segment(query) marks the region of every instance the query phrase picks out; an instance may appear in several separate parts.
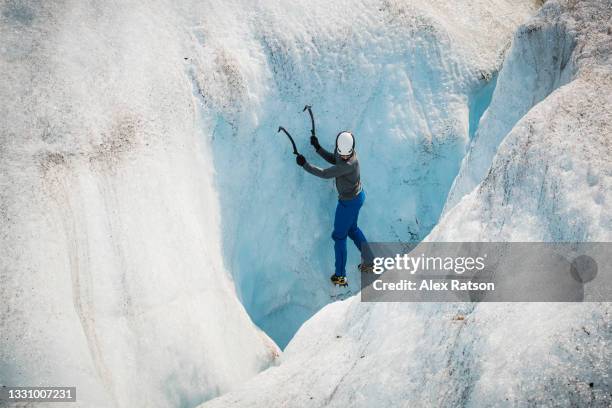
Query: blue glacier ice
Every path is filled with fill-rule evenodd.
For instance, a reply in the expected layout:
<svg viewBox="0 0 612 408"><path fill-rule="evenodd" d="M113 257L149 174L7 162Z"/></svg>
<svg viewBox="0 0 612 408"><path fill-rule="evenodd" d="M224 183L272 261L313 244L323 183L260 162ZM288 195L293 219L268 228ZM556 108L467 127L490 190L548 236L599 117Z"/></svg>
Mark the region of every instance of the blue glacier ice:
<svg viewBox="0 0 612 408"><path fill-rule="evenodd" d="M309 406L451 406L474 407L505 406L583 406L608 407L612 403L610 303L365 303L357 296L325 306L302 326L283 353L280 364L261 373L235 391L207 403L204 407ZM424 240L469 242L490 241L609 241L612 237L612 212L609 202L612 191L610 149L612 88L608 23L612 14L609 2L548 0L541 10L517 29L498 78L489 108L483 115L453 187L456 195L447 201L443 215ZM585 296L599 291L598 283L585 285ZM288 382L300 387L285 387Z"/></svg>
<svg viewBox="0 0 612 408"><path fill-rule="evenodd" d="M328 281L333 265L331 230L336 194L332 181L317 180L296 166L287 138L275 132L280 124L292 132L306 158L322 165L308 144L310 122L302 106L313 105L320 141L330 148L339 129L355 131L367 201L360 218L368 238L381 241L600 240L612 239L610 144L610 6L604 1L547 0L495 0L356 0L289 2L278 0L168 0L105 2L70 0L63 2L7 1L0 3L0 235L0 385L76 385L81 407L194 406L211 399L211 406L372 405L504 405L550 405L553 391L562 405L610 405L610 305L506 304L362 304L357 296L333 303ZM349 272L352 293L356 293L358 253L350 247Z"/></svg>
<svg viewBox="0 0 612 408"><path fill-rule="evenodd" d="M332 150L336 134L345 128L355 132L367 199L359 220L368 238L379 241L420 240L435 226L479 119L490 100L502 54L513 28L534 9L530 1L513 10L505 1L495 5L509 12L495 22L495 35L481 36L478 29L491 29L494 8L480 7L479 3L465 4L465 15L450 14L444 2L428 4L366 1L354 4L339 3L331 10L326 3L286 4L270 2L251 6L245 4L232 25L225 24L226 8L211 13L201 27L194 28L193 79L204 106L208 132L214 158L215 180L220 199L225 260L233 275L240 298L255 323L262 328L283 348L301 324L330 300L329 277L333 272L332 230L336 196L333 182L313 178L295 165L289 143L275 131L282 124L296 137L298 149L317 165L324 165L308 143L310 120L301 107L311 103L315 114L318 134L322 144ZM349 248L349 280L352 292L357 292L356 266L359 262L358 252Z"/></svg>

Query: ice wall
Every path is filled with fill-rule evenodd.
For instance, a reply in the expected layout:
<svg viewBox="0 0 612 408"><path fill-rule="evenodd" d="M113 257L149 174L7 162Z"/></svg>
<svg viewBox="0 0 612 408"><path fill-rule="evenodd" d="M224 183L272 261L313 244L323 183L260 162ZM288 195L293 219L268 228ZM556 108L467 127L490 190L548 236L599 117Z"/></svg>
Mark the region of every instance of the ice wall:
<svg viewBox="0 0 612 408"><path fill-rule="evenodd" d="M609 3L597 1L578 3L548 2L538 16L518 30L509 58L504 64L491 105L483 117L478 134L462 166L446 206L446 222L462 227L450 229L440 225L433 236L442 240L464 240L463 236L472 224L475 228L468 233L478 240L532 240L534 236L546 241L609 241L612 236L612 215L607 198L612 188L610 160L610 101L610 33L605 19L612 13ZM529 109L506 134L501 130L508 127L508 117L523 109ZM545 95L547 87L551 93L540 104L538 99ZM522 83L532 84L539 77L538 86L527 87ZM516 102L520 95L527 100L527 104ZM479 184L470 188L474 181Z"/></svg>
<svg viewBox="0 0 612 408"><path fill-rule="evenodd" d="M609 407L612 402L610 383L611 304L607 303L556 304L550 303L449 304L363 303L356 297L327 306L304 324L285 351L280 366L269 369L233 392L207 403L205 407L302 405L309 406L541 406L545 405ZM535 22L546 32L553 26L571 27L575 44L569 58L575 65L574 75L562 86L527 112L503 139L483 180L444 215L426 239L463 241L512 240L520 241L573 240L610 241L612 231L610 137L612 130L609 108L612 89L608 22L612 14L608 1L559 1L549 0L537 17L518 30L523 32ZM495 92L496 104L514 100L512 88ZM532 36L515 36L513 50L534 48L517 42L533 42ZM550 69L548 54L532 60L538 71ZM505 68L514 66L517 53L513 52L500 72L500 82L505 75ZM520 83L521 71L507 80ZM596 287L585 285L586 291L597 291ZM300 387L284 387L289 382Z"/></svg>
<svg viewBox="0 0 612 408"><path fill-rule="evenodd" d="M498 82L491 104L482 119L477 132L463 163L459 174L454 182L445 207L445 211L450 209L466 194L473 190L484 177L501 142L506 135L527 112L554 91L566 84L575 77L578 66L590 66L582 60L598 60L597 65L606 64L605 57L592 51L602 42L609 41L604 23L601 27L591 26L589 30L595 33L597 37L588 42L580 38L584 33L580 26L596 24L590 20L590 9L588 5L578 7L582 14L571 20L558 18L561 11L555 2L544 8L538 17L533 19L515 33L513 43ZM587 47L577 53L572 52L579 41Z"/></svg>
<svg viewBox="0 0 612 408"><path fill-rule="evenodd" d="M96 406L191 406L228 390L268 366L277 350L273 342L253 325L239 301L222 256L218 193L214 187L211 151L203 140L206 132L200 104L193 91L184 57L191 42L188 14L169 1L107 3L81 0L64 2L4 1L0 5L0 174L0 385L76 386L80 406Z"/></svg>
<svg viewBox="0 0 612 408"><path fill-rule="evenodd" d="M470 120L476 121L486 103L493 79L513 29L535 9L535 2L425 1L364 1L261 2L254 5L247 2L206 3L206 17L191 31L197 44L190 56L194 85L208 114L207 118L221 203L225 258L236 281L242 301L253 319L283 347L303 321L329 301L329 276L334 272L331 234L336 198L333 182L314 178L295 165L288 140L275 132L280 123L296 136L299 150L313 163L325 165L308 144L310 125L308 115L300 112L306 103L313 105L320 142L331 150L338 130L352 129L356 134L364 187L368 198L360 219L367 237L376 240L421 240L435 225L470 139ZM349 248L349 281L359 261L357 251Z"/></svg>

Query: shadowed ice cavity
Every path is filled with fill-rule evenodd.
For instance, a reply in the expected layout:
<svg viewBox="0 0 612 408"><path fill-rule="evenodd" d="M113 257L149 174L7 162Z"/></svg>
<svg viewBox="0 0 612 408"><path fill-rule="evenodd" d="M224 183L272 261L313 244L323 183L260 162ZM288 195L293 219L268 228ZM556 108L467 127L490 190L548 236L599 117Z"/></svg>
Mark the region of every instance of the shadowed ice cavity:
<svg viewBox="0 0 612 408"><path fill-rule="evenodd" d="M191 76L204 108L203 112L213 151L217 185L221 200L225 262L233 274L240 298L253 320L283 348L303 322L332 299L329 277L333 272L333 242L330 237L337 198L333 180L320 180L306 173L296 165L290 144L284 135L276 133L279 125L286 127L295 137L298 149L311 162L322 167L326 165L309 144L310 118L301 110L306 103L312 104L321 145L331 150L338 131L350 128L356 135L366 199L360 218L360 225L369 239L379 241L420 241L436 223L478 120L488 105L495 83L495 73L475 69L451 53L450 46L432 26L409 30L375 28L368 38L351 38L340 44L333 36L314 33L306 38L278 31L270 24L244 42L257 53L250 57L248 72L236 52L208 44L205 37L198 36L200 56ZM359 255L349 240L348 276L352 293L357 293ZM252 95L249 75L257 71L258 95Z"/></svg>

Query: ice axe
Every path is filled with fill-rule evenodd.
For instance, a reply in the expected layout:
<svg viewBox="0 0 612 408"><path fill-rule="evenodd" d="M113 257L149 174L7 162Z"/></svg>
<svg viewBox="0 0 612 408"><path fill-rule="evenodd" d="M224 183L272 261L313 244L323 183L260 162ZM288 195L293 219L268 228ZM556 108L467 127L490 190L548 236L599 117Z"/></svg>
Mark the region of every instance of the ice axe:
<svg viewBox="0 0 612 408"><path fill-rule="evenodd" d="M311 136L315 136L315 124L313 115L312 110L312 106L310 105L305 105L303 112L307 110L310 116L311 122Z"/></svg>
<svg viewBox="0 0 612 408"><path fill-rule="evenodd" d="M290 141L292 145L293 149L293 154L298 155L299 155L296 145L293 138L285 128L281 126L279 126L277 133L282 131L286 134Z"/></svg>

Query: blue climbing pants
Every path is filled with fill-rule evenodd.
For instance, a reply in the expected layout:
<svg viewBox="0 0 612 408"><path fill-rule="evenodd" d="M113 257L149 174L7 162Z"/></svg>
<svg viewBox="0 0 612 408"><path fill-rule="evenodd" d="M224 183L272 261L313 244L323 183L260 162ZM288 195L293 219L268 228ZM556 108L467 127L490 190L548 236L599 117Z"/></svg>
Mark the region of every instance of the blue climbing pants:
<svg viewBox="0 0 612 408"><path fill-rule="evenodd" d="M347 236L351 239L361 252L362 244L367 243L365 236L357 225L359 212L365 200L365 194L363 189L356 197L350 200L339 200L336 208L334 224L334 229L332 235L334 241L335 259L335 274L338 276L346 276L347 248Z"/></svg>

